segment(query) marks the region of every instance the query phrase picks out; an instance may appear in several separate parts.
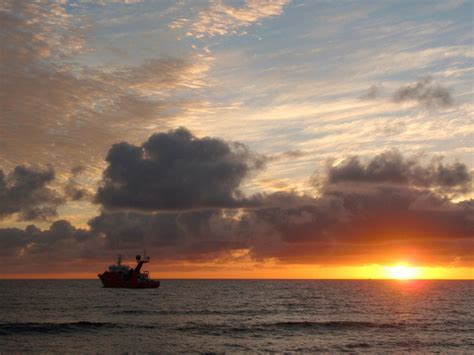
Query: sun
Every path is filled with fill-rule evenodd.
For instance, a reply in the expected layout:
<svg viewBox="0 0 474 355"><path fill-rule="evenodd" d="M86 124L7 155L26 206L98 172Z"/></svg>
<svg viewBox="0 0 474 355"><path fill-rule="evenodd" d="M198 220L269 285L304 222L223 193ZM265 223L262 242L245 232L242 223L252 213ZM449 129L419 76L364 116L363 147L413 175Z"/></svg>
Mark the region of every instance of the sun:
<svg viewBox="0 0 474 355"><path fill-rule="evenodd" d="M420 277L422 273L421 268L408 266L401 264L397 264L399 265L385 267L385 272L387 277L391 279L398 279L402 280L411 279L415 279Z"/></svg>

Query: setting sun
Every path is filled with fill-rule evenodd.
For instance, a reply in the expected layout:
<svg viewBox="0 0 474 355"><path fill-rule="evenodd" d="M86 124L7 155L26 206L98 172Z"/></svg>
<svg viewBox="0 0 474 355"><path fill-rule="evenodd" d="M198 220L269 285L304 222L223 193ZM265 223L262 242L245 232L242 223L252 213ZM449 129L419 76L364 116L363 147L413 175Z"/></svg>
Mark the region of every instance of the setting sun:
<svg viewBox="0 0 474 355"><path fill-rule="evenodd" d="M400 264L399 265L387 267L384 268L386 273L387 278L394 279L413 279L421 277L423 273L422 272L421 268L417 267L412 267Z"/></svg>
<svg viewBox="0 0 474 355"><path fill-rule="evenodd" d="M474 353L473 313L474 275L474 176L472 107L474 0L391 0L385 1L251 0L0 0L0 353L56 352L63 348L79 354L132 352L239 353Z"/></svg>

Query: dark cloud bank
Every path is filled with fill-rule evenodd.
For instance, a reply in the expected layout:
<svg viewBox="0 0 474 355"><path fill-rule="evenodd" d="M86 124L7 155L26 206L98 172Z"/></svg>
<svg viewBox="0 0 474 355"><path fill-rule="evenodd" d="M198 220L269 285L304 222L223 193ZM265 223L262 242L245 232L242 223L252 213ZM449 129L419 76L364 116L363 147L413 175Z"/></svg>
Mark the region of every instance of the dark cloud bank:
<svg viewBox="0 0 474 355"><path fill-rule="evenodd" d="M343 263L391 262L394 255L411 257L423 263L442 264L454 262L465 264L473 261L473 200L453 202L452 198L472 191L472 177L464 163L446 164L440 159L425 163L416 158L404 156L397 151L388 151L364 161L356 156L329 167L316 197L298 195L290 191L244 197L238 188L247 176L263 166L263 159L239 144L231 144L215 138L197 138L185 129L152 135L141 147L124 142L114 145L107 156L108 168L104 171L102 185L94 197L104 208L101 214L91 219L87 230L75 228L66 220L54 222L49 229L43 231L31 225L24 230L13 228L0 229L0 258L7 260L19 270L24 270L26 258L43 266L59 260L98 260L107 255L111 257L119 251L132 253L145 247L162 262L187 261L200 261L229 256L232 251L245 249L254 260L275 258L284 263ZM29 211L25 206L35 206L37 198L53 195L44 185L51 177L47 170L32 178L21 178L22 174L13 172L6 178L2 177L0 191L10 197L15 212ZM38 191L34 200L16 199L11 192L18 185L18 190Z"/></svg>

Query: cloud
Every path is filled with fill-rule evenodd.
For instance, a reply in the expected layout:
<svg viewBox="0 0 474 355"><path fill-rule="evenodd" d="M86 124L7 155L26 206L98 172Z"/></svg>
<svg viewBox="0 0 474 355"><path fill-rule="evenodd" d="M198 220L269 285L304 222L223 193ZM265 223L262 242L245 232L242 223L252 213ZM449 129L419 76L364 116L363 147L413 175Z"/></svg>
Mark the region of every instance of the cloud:
<svg viewBox="0 0 474 355"><path fill-rule="evenodd" d="M63 220L58 220L51 224L50 228L42 230L34 225L29 225L23 230L16 228L0 228L0 262L4 265L9 264L8 273L22 273L26 274L34 272L52 273L81 271L90 266L91 261L98 260L106 255L107 250L104 246L103 239L98 235L90 231L72 226L70 222ZM82 262L87 261L86 266Z"/></svg>
<svg viewBox="0 0 474 355"><path fill-rule="evenodd" d="M284 6L289 3L289 0L246 0L244 6L240 7L236 7L224 4L222 1L212 1L208 9L200 11L196 20L189 25L187 35L198 38L229 35L235 33L238 29L249 26L263 19L270 17L278 16L282 14ZM190 20L185 18L181 18L172 22L169 27L175 29L186 27Z"/></svg>
<svg viewBox="0 0 474 355"><path fill-rule="evenodd" d="M88 65L90 58L94 58L91 33L93 26L86 18L75 13L63 3L19 1L4 1L0 6L0 37L0 74L2 81L0 88L0 141L2 145L0 160L3 166L12 168L20 162L33 160L39 164L46 164L55 160L55 168L59 175L66 174L75 165L80 164L87 167L85 174L94 174L94 170L100 168L102 158L112 144L125 135L132 137L140 136L151 125L165 125L176 115L187 109L189 102L181 94L187 90L193 90L205 86L205 76L210 64L207 56L191 55L180 58L167 57L148 59L136 65Z"/></svg>
<svg viewBox="0 0 474 355"><path fill-rule="evenodd" d="M296 150L291 150L285 151L280 153L267 156L266 160L270 162L282 161L287 160L292 160L307 156L308 155L312 153L305 151L303 151L298 149Z"/></svg>
<svg viewBox="0 0 474 355"><path fill-rule="evenodd" d="M47 229L42 230L31 224L24 230L16 228L0 228L0 262L10 264L10 273L30 272L33 264L37 272L73 272L72 266L78 267L80 272L97 262L102 265L104 257L113 258L119 253L134 255L145 248L158 260L165 263L187 260L196 262L210 260L225 255L229 255L229 251L241 249L244 244L242 234L237 233L235 227L239 222L234 219L232 213L209 209L204 211L173 212L146 214L131 212L103 213L91 219L89 230L74 227L68 221L62 220L56 221ZM87 265L81 264L81 261L87 261Z"/></svg>
<svg viewBox="0 0 474 355"><path fill-rule="evenodd" d="M451 94L449 90L439 85L434 83L431 77L420 78L416 83L399 88L392 96L392 100L395 102L416 102L421 105L428 108L439 107L444 108L453 106L454 104Z"/></svg>
<svg viewBox="0 0 474 355"><path fill-rule="evenodd" d="M378 98L381 94L381 88L375 85L372 85L367 91L364 95L361 96L361 99L364 100L373 100Z"/></svg>
<svg viewBox="0 0 474 355"><path fill-rule="evenodd" d="M70 200L74 201L78 201L93 196L93 194L88 189L81 187L81 185L78 181L79 176L85 171L85 167L81 166L76 166L71 169L71 174L66 183L64 189L65 196L67 196Z"/></svg>
<svg viewBox="0 0 474 355"><path fill-rule="evenodd" d="M219 139L211 138L197 138L184 127L164 133L153 134L142 146L136 146L125 142L113 145L106 158L108 165L103 175L103 183L97 192L96 201L108 209L118 208L144 210L173 210L216 207L237 207L248 203L239 189L240 184L250 173L263 167L264 160L251 152L244 145L237 143L227 143Z"/></svg>
<svg viewBox="0 0 474 355"><path fill-rule="evenodd" d="M414 83L402 86L395 91L390 96L390 100L395 103L416 103L419 105L428 109L437 108L448 108L454 106L454 101L450 90L434 82L433 78L428 76L419 79ZM383 99L384 97L382 88L373 84L361 97L362 100L370 100Z"/></svg>
<svg viewBox="0 0 474 355"><path fill-rule="evenodd" d="M250 211L254 225L260 227L261 233L254 238L250 254L256 259L275 258L284 263L334 264L393 263L402 260L413 260L421 264L446 264L458 258L468 265L472 260L472 247L474 243L472 217L472 202L452 203L425 191L421 193L413 189L393 188L374 186L368 190L334 191L325 193L322 197L304 202L299 206L288 206L283 204L279 207L259 209Z"/></svg>
<svg viewBox="0 0 474 355"><path fill-rule="evenodd" d="M238 220L232 218L232 214L228 214L219 209L211 210L207 210L145 214L133 212L103 213L90 221L91 229L94 233L100 233L105 235L105 247L114 250L134 250L145 247L152 251L161 260L168 261L186 260L190 261L209 260L228 253L233 250L241 249L246 246L244 235L237 233L243 231Z"/></svg>
<svg viewBox="0 0 474 355"><path fill-rule="evenodd" d="M446 264L457 258L468 264L473 261L471 252L474 242L473 199L454 203L450 198L450 194L470 193L472 189L472 175L463 163L444 164L441 159L434 159L426 164L416 157L406 157L397 151L388 151L363 161L358 157L349 158L329 167L317 197L285 192L263 195L258 207L246 210L246 220L251 222L250 231L257 231L250 240L249 249L252 256L257 259L275 258L285 263L343 264L372 263L393 263L401 260L412 259L419 263L434 264Z"/></svg>
<svg viewBox="0 0 474 355"><path fill-rule="evenodd" d="M13 67L35 63L43 60L60 59L85 50L86 44L86 33L89 27L70 15L65 10L63 5L59 3L32 2L24 0L15 1L7 0L0 5L0 17L2 24L1 58L1 62Z"/></svg>
<svg viewBox="0 0 474 355"><path fill-rule="evenodd" d="M20 220L47 219L56 216L56 207L65 201L57 193L48 186L55 178L54 170L52 168L42 169L37 169L20 165L6 175L0 168L0 219L17 213Z"/></svg>
<svg viewBox="0 0 474 355"><path fill-rule="evenodd" d="M263 195L258 207L246 211L246 219L253 222L249 230L259 230L252 239L249 248L253 257L259 259L274 258L286 263L346 264L359 263L391 263L406 259L412 259L419 263L436 264L448 263L457 258L467 264L473 260L471 251L474 243L473 199L454 203L450 198L450 193L469 194L472 190L472 175L463 163L444 164L441 159L434 159L425 165L419 158L404 156L397 151L391 150L375 156L364 162L358 157L352 157L330 165L321 185L317 197L284 192Z"/></svg>
<svg viewBox="0 0 474 355"><path fill-rule="evenodd" d="M292 192L263 193L252 197L252 205L245 204L238 191L242 180L253 170L259 168L259 160L240 144L235 147L219 139L195 137L185 128L152 135L142 146L120 143L112 147L107 158L109 165L104 173L104 184L95 196L107 209L89 221L89 230L76 228L66 221L55 222L46 231L30 225L24 231L13 228L0 228L0 245L3 249L2 257L15 265L16 271L26 267L23 263L29 255L42 268L51 268L56 261L51 261L51 255L60 254L61 263L68 258L79 265L81 260L100 260L101 255L113 256L117 252L134 253L144 247L162 263L205 262L231 259L241 254L256 262L271 260L284 264L343 264L348 265L374 263L385 264L409 260L428 265L446 265L454 260L466 266L473 261L472 250L474 242L474 200L453 201L450 194L471 192L472 177L463 163L445 164L440 158L425 162L419 158L403 156L399 151L387 151L364 161L356 156L336 161L329 166L321 186L311 195L303 195Z"/></svg>
<svg viewBox="0 0 474 355"><path fill-rule="evenodd" d="M393 150L379 154L365 164L361 162L358 157L352 157L345 160L341 163L330 167L327 178L327 185L342 183L376 183L380 184L387 183L408 185L414 187L431 188L446 191L455 191L466 193L472 189L472 177L466 165L458 162L448 165L443 164L442 159L433 159L429 165L422 165L418 159L414 158L405 158L399 151Z"/></svg>

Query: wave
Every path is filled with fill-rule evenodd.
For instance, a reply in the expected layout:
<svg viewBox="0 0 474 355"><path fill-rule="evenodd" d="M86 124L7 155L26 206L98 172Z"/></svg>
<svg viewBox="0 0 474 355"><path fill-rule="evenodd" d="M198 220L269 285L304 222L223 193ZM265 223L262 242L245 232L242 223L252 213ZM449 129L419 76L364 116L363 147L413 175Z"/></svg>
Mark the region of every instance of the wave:
<svg viewBox="0 0 474 355"><path fill-rule="evenodd" d="M284 322L271 323L271 325L281 328L295 329L306 328L317 328L340 329L353 329L376 328L401 328L406 326L406 323L382 323L363 321L327 321L323 322L305 321L288 321Z"/></svg>
<svg viewBox="0 0 474 355"><path fill-rule="evenodd" d="M138 315L157 314L165 314L158 311L140 310L120 310L118 311L112 311L111 314L118 315Z"/></svg>
<svg viewBox="0 0 474 355"><path fill-rule="evenodd" d="M292 331L308 331L306 330L323 331L350 330L361 330L374 328L383 329L389 328L396 329L400 329L408 326L408 323L386 323L347 321L327 321L323 322L311 321L284 321L286 322L262 323L237 326L233 326L226 324L211 324L190 322L185 326L178 327L176 330L218 335L246 332L252 333L259 332Z"/></svg>
<svg viewBox="0 0 474 355"><path fill-rule="evenodd" d="M117 328L121 325L112 323L100 322L77 321L79 322L53 323L0 323L0 335L8 335L13 333L17 334L26 333L49 333L72 332L76 332L82 330L88 330L100 328Z"/></svg>
<svg viewBox="0 0 474 355"><path fill-rule="evenodd" d="M239 309L223 310L211 310L207 309L195 310L158 310L140 309L132 310L120 310L112 311L111 314L118 315L171 315L175 316L184 315L242 315L250 316L263 315L274 314L278 311L266 310Z"/></svg>
<svg viewBox="0 0 474 355"><path fill-rule="evenodd" d="M332 330L361 330L369 328L403 328L409 324L403 323L382 323L358 321L327 321L323 322L311 321L284 321L286 322L262 323L236 326L229 324L214 324L190 322L183 326L175 328L175 330L196 332L210 334L227 334L235 332L258 332L277 331ZM157 325L149 324L126 324L103 322L77 321L79 322L51 323L0 323L0 335L28 333L54 333L69 332L88 331L98 329L124 328L131 325L135 328L155 328ZM135 314L133 310L128 312Z"/></svg>

